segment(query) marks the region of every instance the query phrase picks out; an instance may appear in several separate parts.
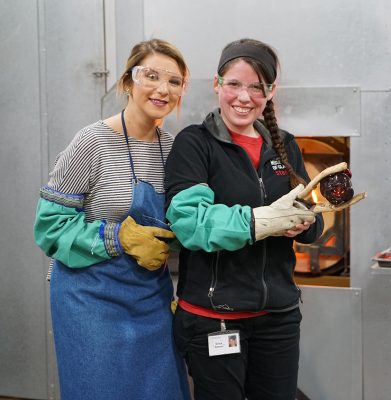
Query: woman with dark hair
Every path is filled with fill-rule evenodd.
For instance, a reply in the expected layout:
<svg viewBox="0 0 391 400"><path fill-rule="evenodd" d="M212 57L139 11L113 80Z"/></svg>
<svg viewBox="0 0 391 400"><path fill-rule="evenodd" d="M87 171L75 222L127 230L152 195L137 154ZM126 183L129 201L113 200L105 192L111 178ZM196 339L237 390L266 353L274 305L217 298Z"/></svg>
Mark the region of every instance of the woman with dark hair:
<svg viewBox="0 0 391 400"><path fill-rule="evenodd" d="M174 319L174 335L177 346L186 359L189 371L194 381L195 399L200 400L228 399L233 400L294 400L296 391L299 354L299 340L301 315L299 307L300 291L292 278L296 260L292 240L310 244L321 235L323 227L322 217L302 207L295 199L309 180L298 145L291 134L279 129L274 113L273 98L276 88L278 61L276 54L267 44L251 39L242 39L229 44L223 49L214 82L214 89L219 99L219 108L208 114L202 124L189 126L177 135L167 162L166 178L167 216L172 229L183 246L179 259L178 306ZM228 337L235 333L241 346L230 347Z"/></svg>
<svg viewBox="0 0 391 400"><path fill-rule="evenodd" d="M189 71L178 48L165 41L155 39L137 44L132 50L124 72L118 83L119 91L128 95L126 108L122 112L107 119L98 121L80 130L66 149L59 154L47 185L41 189L34 229L36 243L53 260L50 284L51 312L62 400L108 400L143 399L186 400L190 398L185 366L176 352L172 336L172 318L171 305L173 286L166 263L169 249L165 241L175 237L165 222L164 195L165 163L174 138L159 127L160 121L179 104Z"/></svg>

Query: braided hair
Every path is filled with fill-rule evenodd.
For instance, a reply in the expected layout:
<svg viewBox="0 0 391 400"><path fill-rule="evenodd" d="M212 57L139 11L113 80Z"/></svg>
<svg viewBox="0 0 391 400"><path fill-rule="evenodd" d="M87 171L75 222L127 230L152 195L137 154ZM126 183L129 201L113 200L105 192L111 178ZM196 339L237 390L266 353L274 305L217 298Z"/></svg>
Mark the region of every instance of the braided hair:
<svg viewBox="0 0 391 400"><path fill-rule="evenodd" d="M230 43L223 49L218 68L218 73L222 76L229 68L233 63L240 59L248 63L254 69L258 76L260 81L271 84L275 82L279 65L278 57L273 49L265 43L257 40L245 38ZM289 173L291 187L293 188L301 183L305 184L304 179L297 174L293 169L289 161L288 157L280 132L275 114L273 99L269 99L266 104L265 108L263 112L264 122L271 135L272 145L277 154Z"/></svg>
<svg viewBox="0 0 391 400"><path fill-rule="evenodd" d="M290 183L292 188L296 187L299 183L306 185L306 183L293 169L289 162L286 150L280 134L275 115L274 106L272 99L267 101L266 106L263 112L264 122L271 135L272 143L274 149L279 156L282 162L288 170L290 178Z"/></svg>

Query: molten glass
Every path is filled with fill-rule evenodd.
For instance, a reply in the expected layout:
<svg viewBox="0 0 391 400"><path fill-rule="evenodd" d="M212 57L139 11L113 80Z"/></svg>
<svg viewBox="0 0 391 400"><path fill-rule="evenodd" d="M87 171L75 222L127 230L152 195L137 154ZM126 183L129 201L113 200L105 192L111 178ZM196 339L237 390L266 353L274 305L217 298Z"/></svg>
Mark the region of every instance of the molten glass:
<svg viewBox="0 0 391 400"><path fill-rule="evenodd" d="M330 175L324 178L320 182L320 189L321 193L330 203L334 205L338 205L348 201L353 197L354 193L352 186L351 179L350 179L352 175L350 170L347 170Z"/></svg>

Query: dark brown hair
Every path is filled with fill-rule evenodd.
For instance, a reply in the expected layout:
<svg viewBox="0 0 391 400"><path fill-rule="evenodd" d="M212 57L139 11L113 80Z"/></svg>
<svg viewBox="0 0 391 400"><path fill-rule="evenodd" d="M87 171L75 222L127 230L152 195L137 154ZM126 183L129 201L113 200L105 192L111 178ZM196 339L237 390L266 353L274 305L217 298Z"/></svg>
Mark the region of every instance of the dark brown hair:
<svg viewBox="0 0 391 400"><path fill-rule="evenodd" d="M229 69L231 65L239 60L243 60L251 66L257 74L260 81L271 84L275 82L279 65L277 54L269 45L260 41L252 39L241 39L231 43L224 47L222 54L232 51L232 47L239 50L240 46L246 47L250 46L259 49L259 52L266 53L271 57L260 57L256 59L253 57L240 56L236 58L232 58L218 69L221 76ZM291 188L293 188L301 183L305 184L304 179L299 176L293 169L289 162L288 157L278 126L272 99L267 101L263 114L265 124L270 133L274 149L289 172ZM272 65L265 64L269 59Z"/></svg>

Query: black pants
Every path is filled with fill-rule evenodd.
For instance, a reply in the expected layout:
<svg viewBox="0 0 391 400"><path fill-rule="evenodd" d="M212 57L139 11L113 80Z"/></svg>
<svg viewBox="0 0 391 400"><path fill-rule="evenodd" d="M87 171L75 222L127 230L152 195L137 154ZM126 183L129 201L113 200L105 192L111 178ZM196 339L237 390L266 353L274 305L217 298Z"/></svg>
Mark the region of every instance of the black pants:
<svg viewBox="0 0 391 400"><path fill-rule="evenodd" d="M174 335L176 344L181 354L185 357L189 372L194 382L195 400L294 400L296 394L299 356L299 343L301 314L299 308L284 313L271 313L258 317L236 320L225 320L227 330L240 330L241 353L209 357L207 334L220 330L220 320L202 317L189 313L178 307L175 314L174 323Z"/></svg>

